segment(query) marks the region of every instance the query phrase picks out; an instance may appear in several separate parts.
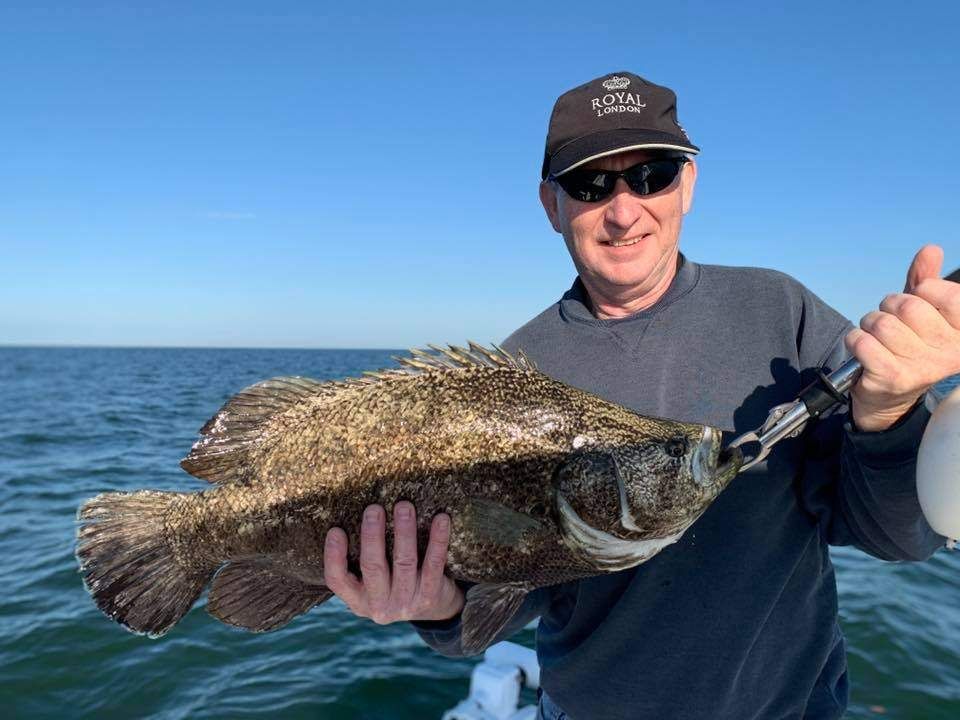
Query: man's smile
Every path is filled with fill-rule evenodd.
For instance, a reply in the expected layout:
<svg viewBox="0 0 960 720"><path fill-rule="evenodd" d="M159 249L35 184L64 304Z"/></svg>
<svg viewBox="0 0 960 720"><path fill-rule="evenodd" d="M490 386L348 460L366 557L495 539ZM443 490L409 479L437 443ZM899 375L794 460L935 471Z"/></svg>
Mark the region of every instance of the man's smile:
<svg viewBox="0 0 960 720"><path fill-rule="evenodd" d="M601 241L601 244L613 247L624 247L633 245L638 243L650 234L644 234L644 235L632 238L615 240Z"/></svg>

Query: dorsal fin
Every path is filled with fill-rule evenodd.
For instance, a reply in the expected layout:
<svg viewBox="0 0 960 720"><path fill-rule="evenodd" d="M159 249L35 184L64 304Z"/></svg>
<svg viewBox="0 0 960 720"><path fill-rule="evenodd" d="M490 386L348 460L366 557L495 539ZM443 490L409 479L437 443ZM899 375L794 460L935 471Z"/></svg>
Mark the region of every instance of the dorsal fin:
<svg viewBox="0 0 960 720"><path fill-rule="evenodd" d="M303 377L276 377L247 387L224 404L221 408L200 430L201 437L193 446L189 455L180 462L181 467L196 477L213 482L243 481L248 464L244 462L249 451L263 440L267 421L307 398L334 393L337 388L337 383L324 383Z"/></svg>
<svg viewBox="0 0 960 720"><path fill-rule="evenodd" d="M252 469L248 457L252 449L261 446L271 435L270 421L294 406L313 398L331 398L348 388L375 385L385 381L408 378L426 373L456 371L470 367L511 368L536 372L536 367L522 351L513 356L497 346L487 349L470 341L468 349L452 345L445 348L429 346L433 352L413 349L409 357L394 357L401 367L376 371L364 371L363 376L336 381L323 382L301 377L276 377L248 387L229 400L200 430L201 437L193 446L189 455L180 462L181 467L196 477L217 483L244 482Z"/></svg>
<svg viewBox="0 0 960 720"><path fill-rule="evenodd" d="M468 341L469 349L454 345L450 345L446 348L431 345L427 347L433 352L417 349L411 349L409 357L394 357L395 360L410 371L423 372L438 370L458 369L475 366L480 366L496 368L501 367L510 367L523 370L537 371L536 365L520 350L515 357L492 342L490 348L483 347L472 341Z"/></svg>

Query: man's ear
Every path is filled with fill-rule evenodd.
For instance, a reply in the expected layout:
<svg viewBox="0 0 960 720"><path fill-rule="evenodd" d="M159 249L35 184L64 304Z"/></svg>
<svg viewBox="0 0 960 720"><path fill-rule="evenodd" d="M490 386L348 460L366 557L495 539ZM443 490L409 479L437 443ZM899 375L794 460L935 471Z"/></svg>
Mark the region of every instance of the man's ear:
<svg viewBox="0 0 960 720"><path fill-rule="evenodd" d="M698 171L697 166L693 159L683 164L681 181L682 185L682 211L684 215L688 213L692 206L695 185Z"/></svg>
<svg viewBox="0 0 960 720"><path fill-rule="evenodd" d="M539 197L549 221L554 229L557 233L561 232L559 221L559 212L557 192L555 183L545 180L540 183L539 190Z"/></svg>

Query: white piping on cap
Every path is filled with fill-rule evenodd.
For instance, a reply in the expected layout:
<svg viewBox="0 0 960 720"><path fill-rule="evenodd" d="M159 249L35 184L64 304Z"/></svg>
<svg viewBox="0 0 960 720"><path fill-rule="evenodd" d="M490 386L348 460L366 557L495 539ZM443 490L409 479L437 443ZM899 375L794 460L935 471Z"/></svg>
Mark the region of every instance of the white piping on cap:
<svg viewBox="0 0 960 720"><path fill-rule="evenodd" d="M698 154L698 152L687 147L669 144L655 143L649 143L623 147L590 156L566 168L559 173L552 173L553 177L557 177L567 172L593 160L611 155L629 151L644 149L666 149L679 151L692 154Z"/></svg>

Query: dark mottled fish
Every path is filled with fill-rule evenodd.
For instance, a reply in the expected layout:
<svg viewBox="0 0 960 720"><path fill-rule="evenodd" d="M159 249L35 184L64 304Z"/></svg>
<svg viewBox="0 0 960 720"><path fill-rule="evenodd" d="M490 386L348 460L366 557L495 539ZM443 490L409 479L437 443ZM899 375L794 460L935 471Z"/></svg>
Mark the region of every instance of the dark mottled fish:
<svg viewBox="0 0 960 720"><path fill-rule="evenodd" d="M277 378L253 385L232 398L201 430L201 438L181 464L187 472L217 484L202 492L103 493L80 508L77 557L86 583L100 609L133 631L160 636L180 620L210 583L208 611L222 622L255 631L274 630L330 597L321 569L324 539L329 527L342 526L350 537L352 571L358 572L359 522L367 504L409 500L417 507L422 550L433 514L446 511L452 518L448 571L454 578L479 583L469 590L463 616L465 650L481 652L532 588L636 566L679 538L737 473L742 458L737 451L721 452L721 432L706 426L644 417L543 375L525 358L471 344L469 349L454 347L400 359L403 368L339 382L322 383L299 377Z"/></svg>

